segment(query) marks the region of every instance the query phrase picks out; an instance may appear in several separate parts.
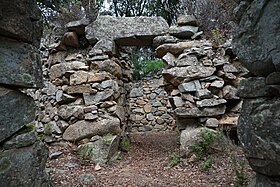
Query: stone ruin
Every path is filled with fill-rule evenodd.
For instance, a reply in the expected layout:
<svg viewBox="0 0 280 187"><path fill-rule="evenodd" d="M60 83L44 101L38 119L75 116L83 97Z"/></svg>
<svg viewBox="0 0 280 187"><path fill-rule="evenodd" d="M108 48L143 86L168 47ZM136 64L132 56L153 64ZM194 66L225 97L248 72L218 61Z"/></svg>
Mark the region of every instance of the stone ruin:
<svg viewBox="0 0 280 187"><path fill-rule="evenodd" d="M210 41L198 40L199 34L196 21L190 15L178 18L177 25L170 28L162 18L157 17L115 18L101 15L93 24L83 20L69 23L63 36L54 39L51 45L41 46L43 71L43 88L35 91L25 91L26 88L38 88L42 86L40 61L36 49L39 45L41 24L38 12L33 0L25 0L9 2L5 0L0 2L1 7L0 22L1 39L0 46L0 95L1 109L0 126L1 131L0 142L0 186L49 186L43 169L49 152L39 138L48 143L64 140L77 143L81 146L92 145L98 153L93 159L98 162L106 162L116 154L120 140L128 131L173 130L167 124L176 120L176 125L180 131L181 156L188 156L189 133L202 126L215 129L219 128L230 131L238 128L238 135L250 164L257 175L254 186L279 186L279 118L277 114L279 110L279 14L280 4L279 0L241 1L236 13L240 27L236 30L233 42L234 51L247 68L241 67L241 62L233 55L230 42L218 47L212 45ZM165 82L160 79L154 83L140 83L133 85L131 75L131 63L126 53L120 50L122 45L155 45L156 55L166 61L166 68L161 72ZM79 41L84 35L91 44L87 47L82 47ZM25 92L35 99L37 107L35 116L35 103ZM157 110L163 113L155 114ZM240 114L238 127L237 120ZM150 103L151 98L156 99ZM33 123L34 117L36 130Z"/></svg>
<svg viewBox="0 0 280 187"><path fill-rule="evenodd" d="M133 132L160 131L179 129L181 138L181 156L188 156L186 146L191 145L186 139L187 132L195 130L203 126L214 129L221 129L231 132L236 132L237 121L241 107L242 101L236 94L238 84L241 79L248 74L248 70L241 66L239 61L235 57L232 52L230 41L216 48L212 46L211 41L195 39L200 36L195 18L191 16L180 16L176 25L169 28L168 24L161 17L144 17L118 18L107 16L99 16L95 22L89 24L86 20L71 22L66 26L67 31L59 36L57 42L41 47L43 56L42 60L43 68L44 88L36 91L33 95L36 101L38 108L36 119L37 132L42 135L47 143L64 140L76 143L81 147L90 145L96 148L95 152L101 153L95 157L95 161L106 162L117 152L120 139ZM155 54L166 63L166 68L162 71L162 75L154 79L143 80L137 83L132 82L132 66L129 54L123 47L128 45L137 46L150 45L156 47ZM85 36L90 43L89 47L81 47L78 40ZM103 144L108 138L111 143L107 146Z"/></svg>

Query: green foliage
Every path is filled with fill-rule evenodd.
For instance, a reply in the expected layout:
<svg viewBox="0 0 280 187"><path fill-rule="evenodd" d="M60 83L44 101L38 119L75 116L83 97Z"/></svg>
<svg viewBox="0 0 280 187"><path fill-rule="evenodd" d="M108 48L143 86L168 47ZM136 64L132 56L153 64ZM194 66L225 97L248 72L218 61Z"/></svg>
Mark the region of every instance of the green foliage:
<svg viewBox="0 0 280 187"><path fill-rule="evenodd" d="M157 72L161 70L164 66L164 62L162 60L158 59L150 59L152 60L146 59L142 59L144 60L134 60L132 61L134 69L133 70L133 78L136 79L140 79L148 75L148 74Z"/></svg>
<svg viewBox="0 0 280 187"><path fill-rule="evenodd" d="M121 140L120 143L120 149L123 151L128 152L130 149L130 143L129 139L125 138Z"/></svg>
<svg viewBox="0 0 280 187"><path fill-rule="evenodd" d="M85 163L90 161L94 154L93 149L94 151L94 145L92 144L87 144L83 145L79 153L80 159L82 163Z"/></svg>
<svg viewBox="0 0 280 187"><path fill-rule="evenodd" d="M200 169L205 171L210 169L212 165L213 158L210 154L210 156L208 156L205 162L201 164L200 165Z"/></svg>
<svg viewBox="0 0 280 187"><path fill-rule="evenodd" d="M162 16L168 23L169 24L174 23L179 9L180 4L180 0L151 0L147 1L131 0L113 0L113 1L110 8L111 12L117 17L124 17L145 16Z"/></svg>
<svg viewBox="0 0 280 187"><path fill-rule="evenodd" d="M234 156L232 154L231 158L234 165L235 177L234 183L234 187L238 187L247 185L248 181L247 177L245 173L245 161L243 160L239 160Z"/></svg>
<svg viewBox="0 0 280 187"><path fill-rule="evenodd" d="M108 146L111 144L112 139L113 135L110 133L106 134L108 135L103 136L103 143Z"/></svg>
<svg viewBox="0 0 280 187"><path fill-rule="evenodd" d="M192 145L192 148L198 157L200 158L204 155L208 154L208 153L210 149L211 144L213 143L217 136L214 132L206 128L202 128L199 134L200 138L200 140Z"/></svg>
<svg viewBox="0 0 280 187"><path fill-rule="evenodd" d="M166 168L171 168L175 166L180 162L180 158L179 154L175 153L173 153L168 160L167 165L166 163Z"/></svg>
<svg viewBox="0 0 280 187"><path fill-rule="evenodd" d="M53 124L52 123L48 123L44 125L44 134L46 135L50 135L48 136L52 135Z"/></svg>
<svg viewBox="0 0 280 187"><path fill-rule="evenodd" d="M221 29L216 28L211 30L212 36L212 44L214 48L218 48L219 46L220 45L225 42L225 38L224 36L220 30Z"/></svg>

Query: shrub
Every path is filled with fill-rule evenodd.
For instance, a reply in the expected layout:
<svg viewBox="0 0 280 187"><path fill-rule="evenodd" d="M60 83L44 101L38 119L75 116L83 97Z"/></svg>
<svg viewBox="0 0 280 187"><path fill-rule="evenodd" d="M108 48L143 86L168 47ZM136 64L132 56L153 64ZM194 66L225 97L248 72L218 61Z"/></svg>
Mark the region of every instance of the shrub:
<svg viewBox="0 0 280 187"><path fill-rule="evenodd" d="M126 138L125 138L121 140L120 143L120 149L123 151L128 152L130 149L130 141Z"/></svg>
<svg viewBox="0 0 280 187"><path fill-rule="evenodd" d="M168 160L167 165L166 163L166 168L171 168L177 165L180 161L180 157L178 153L173 153Z"/></svg>

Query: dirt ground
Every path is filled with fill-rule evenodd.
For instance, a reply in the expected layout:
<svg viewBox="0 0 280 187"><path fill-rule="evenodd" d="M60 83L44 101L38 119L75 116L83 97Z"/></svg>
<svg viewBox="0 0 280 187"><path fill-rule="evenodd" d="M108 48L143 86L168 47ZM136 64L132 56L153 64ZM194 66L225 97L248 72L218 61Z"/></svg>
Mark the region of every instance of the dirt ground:
<svg viewBox="0 0 280 187"><path fill-rule="evenodd" d="M64 153L56 159L48 160L47 169L54 187L107 187L111 186L118 187L214 187L243 186L238 184L238 178L240 183L244 181L249 181L254 177L254 173L249 166L244 156L240 147L235 146L227 151L215 153L211 156L212 160L210 169L205 169L206 165L206 158L193 162L189 162L189 159L181 160L175 167L166 167L173 163L179 153L178 134L175 132L158 132L156 133L134 134L130 136L131 144L129 152L121 152L118 160L105 164L97 165L93 163L82 164L79 157L75 151L75 147L68 143L57 143L50 146L50 153L60 151ZM235 163L233 157L238 161Z"/></svg>

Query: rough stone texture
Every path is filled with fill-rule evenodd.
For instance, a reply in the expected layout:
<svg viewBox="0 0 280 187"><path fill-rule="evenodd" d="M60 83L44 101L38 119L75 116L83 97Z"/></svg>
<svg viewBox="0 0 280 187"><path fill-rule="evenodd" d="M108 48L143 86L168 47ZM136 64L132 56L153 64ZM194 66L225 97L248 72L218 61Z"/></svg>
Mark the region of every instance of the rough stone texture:
<svg viewBox="0 0 280 187"><path fill-rule="evenodd" d="M32 45L14 40L4 38L0 37L1 42L0 43L0 84L6 84L23 87L42 87L42 79L41 77L42 73L41 69L42 69L38 54L34 47Z"/></svg>
<svg viewBox="0 0 280 187"><path fill-rule="evenodd" d="M182 118L186 118L201 117L214 116L221 115L225 113L226 107L225 105L221 105L216 107L201 108L203 109L195 108L184 108L180 107L175 109L174 111L178 117Z"/></svg>
<svg viewBox="0 0 280 187"><path fill-rule="evenodd" d="M1 142L15 133L22 128L27 124L33 121L35 117L35 105L33 99L17 90L5 89L7 88L0 87L0 106L1 106L0 110L1 114L0 119L0 142Z"/></svg>
<svg viewBox="0 0 280 187"><path fill-rule="evenodd" d="M66 24L66 27L68 31L72 31L77 33L79 35L85 35L85 28L90 22L91 21L85 18L80 20L70 22Z"/></svg>
<svg viewBox="0 0 280 187"><path fill-rule="evenodd" d="M41 14L39 9L34 2L34 0L14 0L11 4L11 1L7 0L1 0L0 5L0 13L1 11L0 18L1 16L0 23L0 31L1 35L7 37L21 40L25 42L30 43L38 47L39 43L42 33L42 29Z"/></svg>
<svg viewBox="0 0 280 187"><path fill-rule="evenodd" d="M119 17L103 16L99 16L96 21L95 21L86 27L86 37L90 43L95 43L102 39L107 39L116 41L117 44L122 45L151 45L154 37L158 35L163 35L167 33L168 29L168 24L163 18L159 17Z"/></svg>
<svg viewBox="0 0 280 187"><path fill-rule="evenodd" d="M178 26L187 26L185 25L194 26L198 26L197 21L195 17L191 15L181 15L177 18L177 22L176 22Z"/></svg>
<svg viewBox="0 0 280 187"><path fill-rule="evenodd" d="M260 76L264 76L276 70L279 71L280 69L280 47L279 43L280 39L280 33L279 29L280 15L279 9L280 9L280 0L262 0L258 1L254 0L250 5L244 13L234 34L233 41L233 49L237 56L242 60L244 64L250 71L256 75Z"/></svg>
<svg viewBox="0 0 280 187"><path fill-rule="evenodd" d="M242 80L240 82L237 93L238 96L246 98L253 98L269 96L269 88L265 83L265 78L263 77L250 77L250 78Z"/></svg>
<svg viewBox="0 0 280 187"><path fill-rule="evenodd" d="M109 119L105 119L101 121L97 122L78 121L78 122L74 124L69 126L66 130L63 135L63 139L67 140L68 141L78 141L85 138L91 138L92 136L99 135L105 135L109 133L118 135L121 131L120 126L120 120L117 118L111 118Z"/></svg>
<svg viewBox="0 0 280 187"><path fill-rule="evenodd" d="M47 177L44 172L45 166L46 161L48 156L48 151L45 145L41 142L37 142L31 146L19 148L20 149L14 149L6 150L0 153L0 166L1 164L0 173L0 186L11 186L9 187L18 186L22 186L26 187L31 186L38 186L47 187L49 182Z"/></svg>
<svg viewBox="0 0 280 187"><path fill-rule="evenodd" d="M278 116L280 111L280 98L259 98L257 99L245 99L243 103L242 108L241 114L239 118L238 125L238 134L243 147L247 158L252 168L257 172L267 176L274 177L280 177L280 149L279 145L280 129L279 125L280 121Z"/></svg>
<svg viewBox="0 0 280 187"><path fill-rule="evenodd" d="M190 38L198 31L198 27L190 26L173 26L169 28L169 33L174 36L178 38L186 39Z"/></svg>

